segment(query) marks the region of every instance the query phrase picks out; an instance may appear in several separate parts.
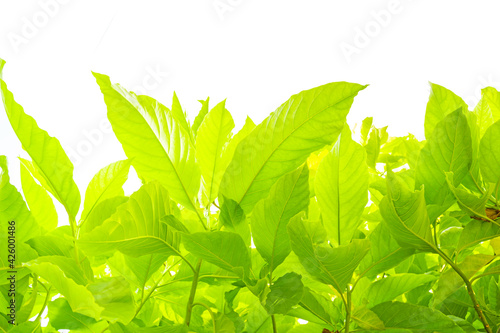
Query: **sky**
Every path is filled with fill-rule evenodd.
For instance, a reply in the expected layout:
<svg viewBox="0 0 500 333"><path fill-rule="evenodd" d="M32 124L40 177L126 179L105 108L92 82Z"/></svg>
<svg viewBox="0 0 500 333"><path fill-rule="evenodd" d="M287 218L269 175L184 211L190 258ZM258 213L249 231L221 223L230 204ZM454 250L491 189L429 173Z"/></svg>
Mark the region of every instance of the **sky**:
<svg viewBox="0 0 500 333"><path fill-rule="evenodd" d="M57 137L75 165L74 177L83 194L92 176L102 167L125 157L120 144L111 132L106 117L106 106L91 71L110 75L112 80L135 92L149 95L170 107L174 90L189 118L193 120L200 108L199 100L210 96L212 106L227 97L226 105L233 115L237 127L241 127L248 114L257 124L294 94L329 82L346 81L371 85L357 96L347 120L352 128L367 116L373 116L376 127L389 126L389 133L394 136L412 133L422 140L425 109L429 93L428 82L440 84L460 95L472 109L479 99L481 87L489 86L500 88L499 2L495 0L472 1L454 0L427 1L423 0L307 0L141 0L0 0L0 58L6 59L4 78L17 101L51 136ZM20 189L18 156L27 157L0 106L0 154L8 156L12 182ZM127 186L128 193L137 188L138 181L133 176Z"/></svg>

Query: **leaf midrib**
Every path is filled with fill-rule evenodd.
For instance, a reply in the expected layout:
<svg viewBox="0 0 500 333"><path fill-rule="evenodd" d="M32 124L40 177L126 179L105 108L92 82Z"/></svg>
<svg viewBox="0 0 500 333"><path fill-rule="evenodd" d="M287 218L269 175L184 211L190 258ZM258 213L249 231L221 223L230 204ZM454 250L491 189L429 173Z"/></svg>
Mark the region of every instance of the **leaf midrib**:
<svg viewBox="0 0 500 333"><path fill-rule="evenodd" d="M358 92L365 88L367 86L362 86L362 88L358 90L353 94L348 96L333 104L328 106L322 110L310 117L309 117L298 126L295 128L284 138L281 141L265 160L250 182L249 185L238 202L239 206L241 203L252 186L255 180L265 166L274 154L284 142L288 140L293 134L309 121L332 107L341 103L348 99L353 98L358 94ZM317 99L317 96L313 97ZM269 119L271 118L266 118Z"/></svg>

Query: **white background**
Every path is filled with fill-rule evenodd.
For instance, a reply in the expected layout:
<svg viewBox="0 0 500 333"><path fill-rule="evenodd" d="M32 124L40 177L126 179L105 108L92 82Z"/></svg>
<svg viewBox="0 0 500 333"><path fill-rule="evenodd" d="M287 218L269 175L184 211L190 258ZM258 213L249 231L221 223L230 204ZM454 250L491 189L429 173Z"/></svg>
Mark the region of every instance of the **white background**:
<svg viewBox="0 0 500 333"><path fill-rule="evenodd" d="M42 128L59 139L75 164L75 178L82 192L93 175L102 167L124 157L121 147L113 134L100 129L106 118L105 103L90 71L104 73L131 90L149 94L170 107L174 89L191 120L199 110L198 100L211 96L212 105L225 98L239 128L248 114L257 124L294 93L333 81L348 81L371 85L356 98L348 120L351 127L367 116L374 116L376 127L389 126L390 135L403 135L411 131L423 140L423 124L429 81L443 85L463 97L472 109L479 99L481 87L491 85L500 88L499 0L466 1L448 0L368 0L364 1L288 0L113 0L0 0L0 57L7 61L3 76L17 100ZM18 157L25 155L0 106L0 154L8 155L13 183L20 188Z"/></svg>

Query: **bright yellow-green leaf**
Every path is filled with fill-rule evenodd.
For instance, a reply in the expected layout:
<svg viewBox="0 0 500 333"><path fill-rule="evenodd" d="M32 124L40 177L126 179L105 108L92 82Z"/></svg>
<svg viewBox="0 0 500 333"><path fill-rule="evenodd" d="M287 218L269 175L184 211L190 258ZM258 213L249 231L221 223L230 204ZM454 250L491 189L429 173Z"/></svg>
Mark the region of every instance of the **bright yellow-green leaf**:
<svg viewBox="0 0 500 333"><path fill-rule="evenodd" d="M278 265L282 263L291 251L289 238L287 230L287 225L290 219L301 211L307 211L309 200L308 168L306 163L303 166L292 172L281 177L273 186L268 197L260 201L254 208L251 219L251 225L253 240L256 247L259 252L269 265L271 273Z"/></svg>
<svg viewBox="0 0 500 333"><path fill-rule="evenodd" d="M57 139L48 135L47 132L39 128L35 120L30 116L25 113L23 107L14 100L13 94L9 91L5 82L0 78L1 92L6 112L11 125L24 149L30 156L32 160L33 170L26 165L31 173L58 201L62 203L71 218L74 219L78 212L80 205L80 193L73 179L73 165L64 151Z"/></svg>
<svg viewBox="0 0 500 333"><path fill-rule="evenodd" d="M315 179L315 192L321 210L323 222L331 241L338 245L349 243L361 222L361 216L368 200L368 185L369 177L365 149L351 139L351 134L347 126L346 126L334 147L322 161L318 169Z"/></svg>
<svg viewBox="0 0 500 333"><path fill-rule="evenodd" d="M112 84L108 76L94 73L95 78L101 89L108 109L108 118L118 139L122 144L123 148L139 175L149 180L156 180L168 189L170 196L175 200L191 210L197 211L197 206L194 201L200 185L200 172L195 160L195 149L192 143L191 136L179 122L169 109L152 98L145 96L139 96L127 91L117 84Z"/></svg>
<svg viewBox="0 0 500 333"><path fill-rule="evenodd" d="M113 215L102 224L80 238L78 244L88 255L99 255L110 254L117 250L125 254L136 257L148 254L159 253L167 255L178 255L179 235L174 232L165 224L161 222L161 218L170 214L170 202L168 193L157 181L142 186L138 191L132 194L128 202L120 206Z"/></svg>
<svg viewBox="0 0 500 333"><path fill-rule="evenodd" d="M213 108L205 117L198 130L196 141L196 157L199 163L202 177L202 202L204 206L208 206L214 201L218 194L221 180L227 166L221 158L229 140L234 124L231 114L225 107L225 101L222 101Z"/></svg>
<svg viewBox="0 0 500 333"><path fill-rule="evenodd" d="M51 197L42 186L38 185L28 170L23 164L25 160L21 158L21 182L24 196L31 212L38 224L48 231L52 230L58 226L58 219L57 212Z"/></svg>
<svg viewBox="0 0 500 333"><path fill-rule="evenodd" d="M345 122L345 118L355 97L359 91L367 87L357 84L341 82L328 84L294 95L267 118L240 142L222 180L220 190L225 197L235 200L243 209L246 213L250 212L258 201L267 196L272 185L283 175L295 169L303 163L311 153L320 149L326 145L331 144L336 140Z"/></svg>
<svg viewBox="0 0 500 333"><path fill-rule="evenodd" d="M123 196L124 192L122 186L127 181L130 165L130 160L124 160L122 161L114 162L103 168L93 177L88 186L85 195L84 206L81 218L84 221L100 203L107 199L118 196Z"/></svg>

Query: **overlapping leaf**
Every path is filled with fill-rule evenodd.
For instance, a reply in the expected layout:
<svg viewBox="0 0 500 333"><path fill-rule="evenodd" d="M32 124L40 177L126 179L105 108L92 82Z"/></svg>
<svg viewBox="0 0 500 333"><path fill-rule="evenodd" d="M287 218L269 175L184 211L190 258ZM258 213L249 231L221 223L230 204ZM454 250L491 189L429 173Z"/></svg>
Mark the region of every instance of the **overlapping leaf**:
<svg viewBox="0 0 500 333"><path fill-rule="evenodd" d="M318 202L321 208L323 222L331 241L339 245L349 243L361 221L361 215L368 201L368 168L366 164L366 154L364 148L352 140L349 128L346 126L334 147L323 159L318 169L315 179L315 191Z"/></svg>
<svg viewBox="0 0 500 333"><path fill-rule="evenodd" d="M248 135L238 146L222 180L220 191L226 197L234 200L248 213L252 210L256 203L267 195L271 186L283 175L293 170L303 163L311 153L325 146L334 142L337 138L345 122L345 118L356 94L367 86L343 82L327 84L295 95L282 105Z"/></svg>

